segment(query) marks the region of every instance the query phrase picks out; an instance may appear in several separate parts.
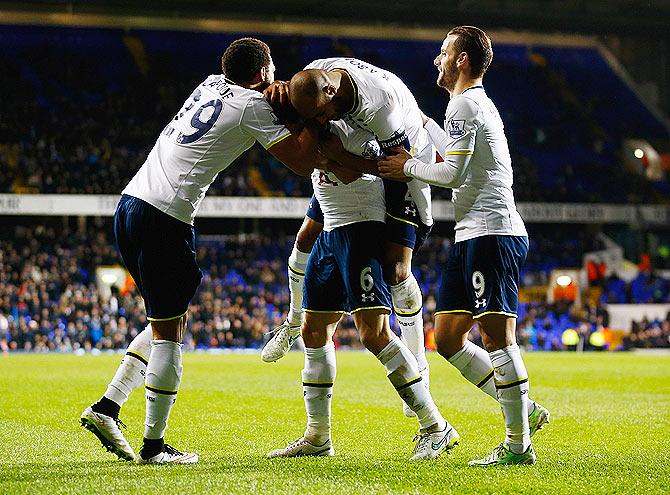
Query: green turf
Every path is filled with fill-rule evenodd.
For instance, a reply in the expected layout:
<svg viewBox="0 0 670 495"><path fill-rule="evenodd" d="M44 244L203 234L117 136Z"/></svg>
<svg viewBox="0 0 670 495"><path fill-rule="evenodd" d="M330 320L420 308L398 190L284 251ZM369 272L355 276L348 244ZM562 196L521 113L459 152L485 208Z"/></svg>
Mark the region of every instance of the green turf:
<svg viewBox="0 0 670 495"><path fill-rule="evenodd" d="M120 356L22 355L0 358L0 494L11 493L271 493L511 493L670 493L670 355L598 354L527 354L525 358L531 377L531 395L551 410L553 422L535 437L538 465L486 469L467 467L468 460L488 453L503 437L502 416L496 403L473 387L437 355L430 355L433 394L444 415L459 431L463 442L453 453L431 462L409 462L416 423L402 415L401 406L380 365L369 353L340 353L333 405L333 435L336 457L266 460L263 454L300 436L305 420L300 382L302 355L294 352L276 365L263 364L256 355L219 355L185 354L182 386L170 422L167 440L180 449L198 451L201 463L191 466L140 466L121 461L104 451L93 435L78 425L79 413L100 395L114 372ZM144 401L142 392L138 390L121 412L131 444L137 448L141 439Z"/></svg>

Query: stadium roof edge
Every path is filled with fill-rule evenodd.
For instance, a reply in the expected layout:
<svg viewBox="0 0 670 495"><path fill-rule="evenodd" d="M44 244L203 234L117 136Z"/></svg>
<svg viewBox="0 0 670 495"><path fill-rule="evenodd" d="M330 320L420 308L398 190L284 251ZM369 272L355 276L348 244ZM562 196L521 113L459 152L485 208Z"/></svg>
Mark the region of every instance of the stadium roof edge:
<svg viewBox="0 0 670 495"><path fill-rule="evenodd" d="M294 20L219 19L102 14L78 13L32 12L13 10L0 10L0 24L19 25L106 28L192 31L239 33L255 32L261 34L323 36L380 39L403 39L427 41L442 41L445 35L445 29L404 25L390 23L378 24L358 24L342 22L313 22ZM596 47L598 43L595 36L555 33L541 33L526 31L498 30L489 30L488 33L494 42L508 44L590 47Z"/></svg>

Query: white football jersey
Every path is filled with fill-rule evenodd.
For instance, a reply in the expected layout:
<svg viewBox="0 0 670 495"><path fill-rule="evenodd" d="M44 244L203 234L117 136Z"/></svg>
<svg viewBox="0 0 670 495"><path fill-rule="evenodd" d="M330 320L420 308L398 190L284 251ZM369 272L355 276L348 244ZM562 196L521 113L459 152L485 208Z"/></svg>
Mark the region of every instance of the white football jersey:
<svg viewBox="0 0 670 495"><path fill-rule="evenodd" d="M444 127L447 134L447 147L445 151L437 150L447 155L464 154L472 155L464 171L465 177L460 187L453 189L452 200L455 208L456 230L455 238L457 242L485 235L510 235L527 236L527 230L516 208L512 189L513 175L508 145L504 132L504 125L496 107L486 94L482 86L475 86L452 98L447 106Z"/></svg>
<svg viewBox="0 0 670 495"><path fill-rule="evenodd" d="M342 183L333 173L315 168L311 176L315 195L319 203L324 216L324 230L329 231L339 227L359 222L370 221L385 222L385 206L383 182L381 178L368 174L364 174L358 179L348 184ZM375 136L369 132L359 128L354 128L341 121L330 122L332 132L339 137L347 151L362 157L370 159L377 159L381 157L381 150Z"/></svg>
<svg viewBox="0 0 670 495"><path fill-rule="evenodd" d="M171 122L165 127L143 165L126 187L122 193L142 199L165 213L191 225L207 191L217 175L257 141L266 149L291 135L286 127L280 124L262 93L244 88L227 82L223 75L211 75L197 87Z"/></svg>
<svg viewBox="0 0 670 495"><path fill-rule="evenodd" d="M355 93L355 99L353 107L342 119L352 127L358 127L367 131L375 136L383 150L395 146L402 146L407 138L412 156L426 162L434 161L434 151L432 145L424 128L420 110L414 96L400 78L390 72L354 58L329 58L312 61L305 69L344 70L350 77ZM430 187L425 183L414 179L408 185L412 198L417 206L422 221L428 225L433 224L430 193Z"/></svg>

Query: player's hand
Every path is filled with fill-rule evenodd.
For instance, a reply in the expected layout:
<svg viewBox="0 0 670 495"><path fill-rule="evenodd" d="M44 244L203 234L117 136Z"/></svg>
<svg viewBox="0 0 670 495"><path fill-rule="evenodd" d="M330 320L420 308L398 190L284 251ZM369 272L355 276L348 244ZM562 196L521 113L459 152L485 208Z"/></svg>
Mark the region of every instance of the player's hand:
<svg viewBox="0 0 670 495"><path fill-rule="evenodd" d="M283 81L275 81L266 88L263 92L266 99L272 106L284 107L285 105L290 104L289 95L289 87L287 82Z"/></svg>
<svg viewBox="0 0 670 495"><path fill-rule="evenodd" d="M410 154L405 150L403 149L397 153L389 156L386 156L377 162L377 164L379 171L379 175L383 178L404 182L408 182L412 179L404 174L404 165L408 159L412 158Z"/></svg>
<svg viewBox="0 0 670 495"><path fill-rule="evenodd" d="M300 117L295 109L290 102L288 90L288 84L282 81L276 81L264 90L264 95L271 106L280 123L284 124L293 133L299 134L302 127L302 122Z"/></svg>
<svg viewBox="0 0 670 495"><path fill-rule="evenodd" d="M330 132L326 131L320 134L319 140L317 146L319 152L330 160L337 161L340 156L346 151L339 137Z"/></svg>

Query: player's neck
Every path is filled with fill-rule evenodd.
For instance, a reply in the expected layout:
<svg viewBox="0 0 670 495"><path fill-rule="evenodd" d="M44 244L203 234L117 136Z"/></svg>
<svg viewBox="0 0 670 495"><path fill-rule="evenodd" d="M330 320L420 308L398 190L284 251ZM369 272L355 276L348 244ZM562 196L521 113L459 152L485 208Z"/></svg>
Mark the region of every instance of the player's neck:
<svg viewBox="0 0 670 495"><path fill-rule="evenodd" d="M338 82L339 84L335 98L339 99L338 106L340 107L345 111L349 111L354 104L354 93L355 93L353 84L349 75L345 70L334 70L334 78L339 78Z"/></svg>
<svg viewBox="0 0 670 495"><path fill-rule="evenodd" d="M259 81L261 82L254 83L250 83L242 87L260 92L263 92L270 85L265 81Z"/></svg>
<svg viewBox="0 0 670 495"><path fill-rule="evenodd" d="M456 83L452 92L452 97L456 96L461 94L467 90L473 87L482 85L482 78L477 78L473 79L469 78L460 78Z"/></svg>

